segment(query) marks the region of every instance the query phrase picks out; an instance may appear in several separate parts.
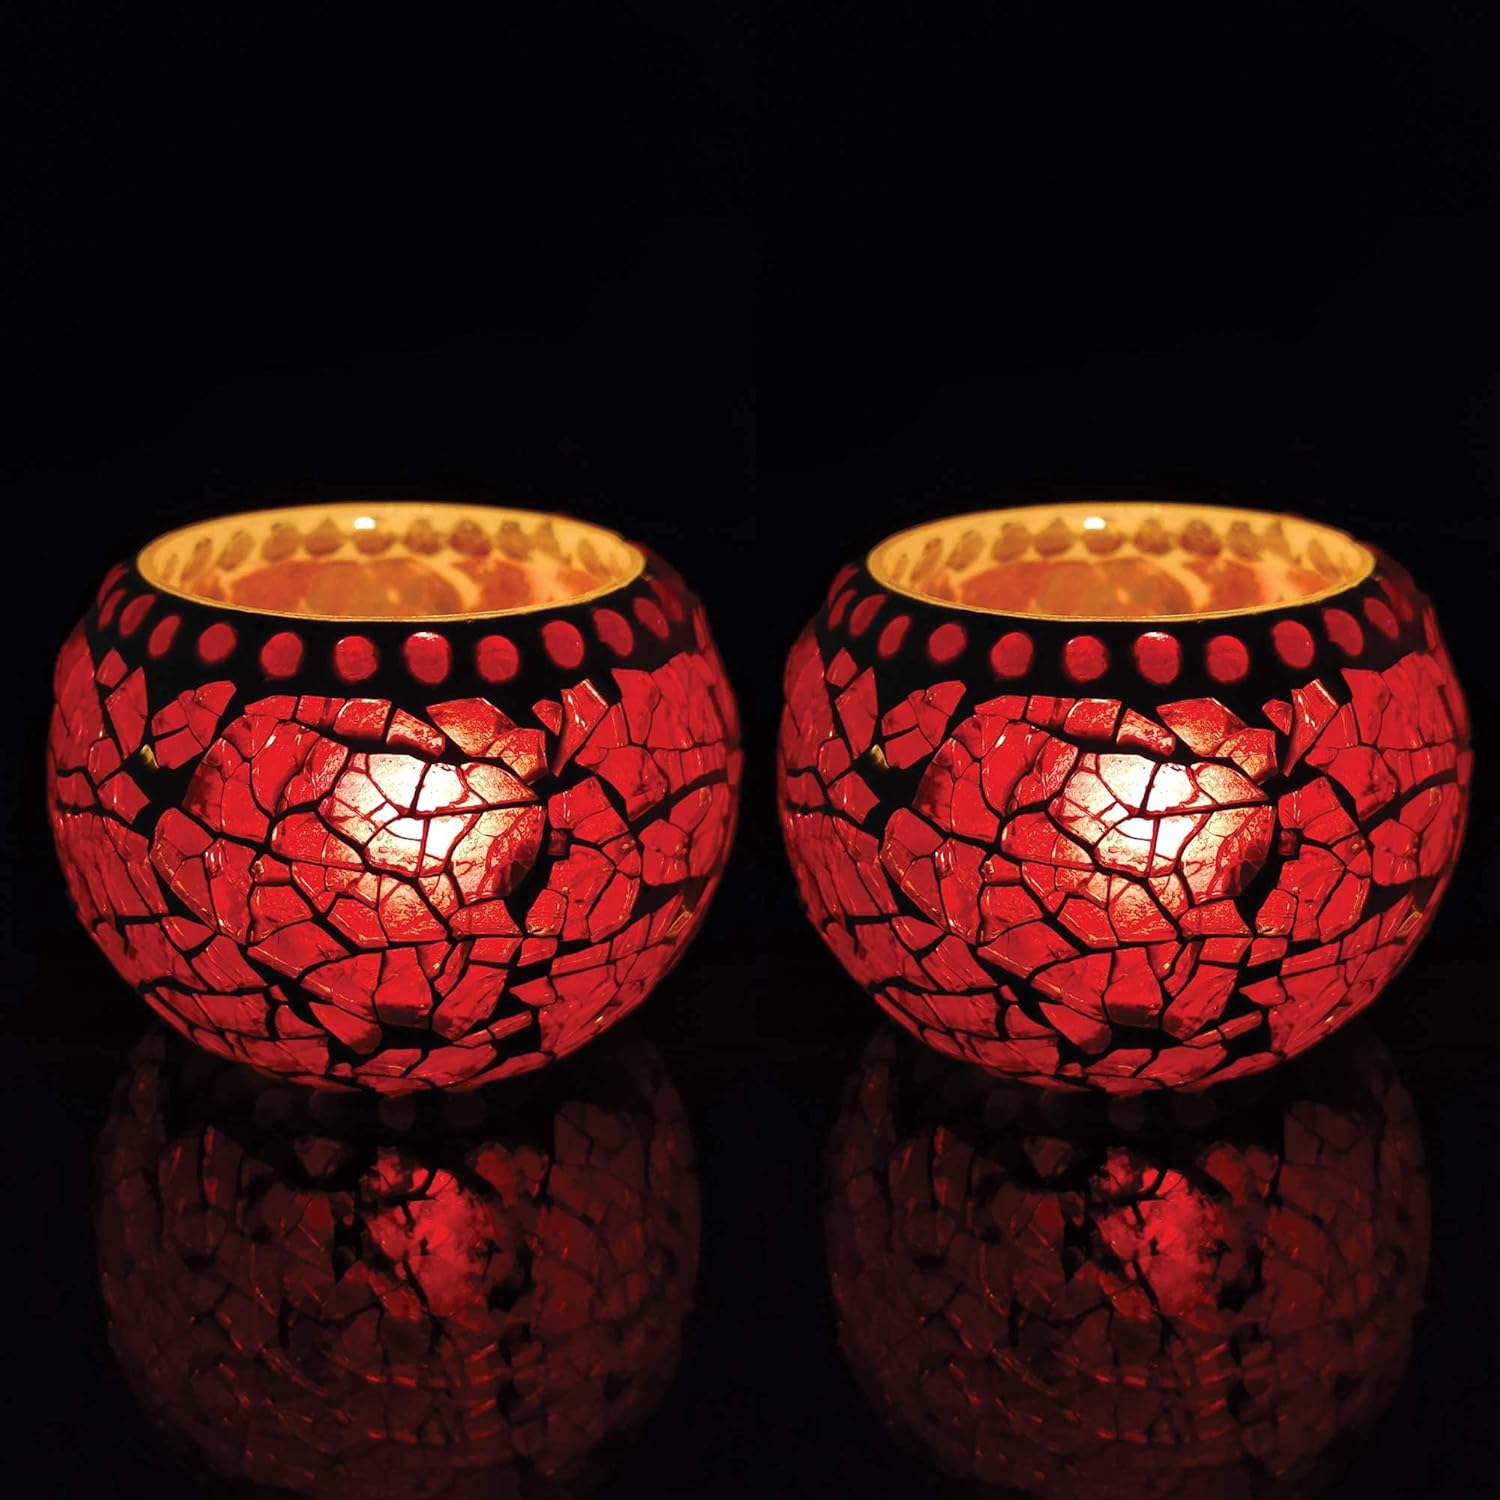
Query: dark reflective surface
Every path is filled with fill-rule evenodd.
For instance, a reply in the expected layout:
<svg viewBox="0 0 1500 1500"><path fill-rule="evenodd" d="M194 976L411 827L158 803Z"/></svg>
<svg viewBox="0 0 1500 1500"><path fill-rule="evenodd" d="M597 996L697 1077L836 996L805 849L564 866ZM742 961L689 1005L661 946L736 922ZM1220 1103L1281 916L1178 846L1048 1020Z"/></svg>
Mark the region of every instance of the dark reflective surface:
<svg viewBox="0 0 1500 1500"><path fill-rule="evenodd" d="M634 1026L516 1091L399 1107L271 1087L175 1044L142 1043L139 1006L108 979L29 995L0 1040L0 1111L9 1211L0 1245L7 1323L10 1493L29 1495L472 1494L911 1496L1000 1493L1245 1496L1327 1487L1336 1496L1474 1495L1493 1427L1497 1136L1485 997L1462 987L1451 957L1402 979L1373 1021L1260 1089L1127 1111L1018 1093L891 1038L815 952L777 987L785 1034L745 1041L734 968L674 974ZM80 979L97 959L79 946Z"/></svg>
<svg viewBox="0 0 1500 1500"><path fill-rule="evenodd" d="M1327 1486L1350 1442L1382 1415L1405 1369L1429 1263L1429 1189L1416 1110L1383 1045L1363 1030L1324 1047L1252 1103L1226 1113L1201 1100L1197 1129L1154 1116L1127 1132L1090 1098L1030 1095L881 1032L848 1081L828 1145L828 1257L840 1342L869 1398L894 1426L923 1443L947 1475L1047 1495L1228 1497L1314 1493Z"/></svg>
<svg viewBox="0 0 1500 1500"><path fill-rule="evenodd" d="M95 1197L100 1278L111 1347L139 1401L178 1447L220 1479L316 1496L429 1497L567 1493L594 1483L594 1449L649 1413L674 1373L697 1275L700 1211L692 1139L681 1101L654 1049L636 1037L606 1041L546 1081L474 1094L388 1102L281 1087L201 1053L156 1027L138 1046L117 1086L98 1145Z"/></svg>

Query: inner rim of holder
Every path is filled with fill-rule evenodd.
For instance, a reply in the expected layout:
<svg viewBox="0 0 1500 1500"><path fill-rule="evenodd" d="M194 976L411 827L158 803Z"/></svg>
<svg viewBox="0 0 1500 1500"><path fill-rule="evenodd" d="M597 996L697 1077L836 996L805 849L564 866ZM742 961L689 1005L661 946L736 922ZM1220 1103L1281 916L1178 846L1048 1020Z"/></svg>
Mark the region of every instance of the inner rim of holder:
<svg viewBox="0 0 1500 1500"><path fill-rule="evenodd" d="M643 552L611 530L558 514L477 504L413 501L375 501L314 504L233 514L187 525L156 538L139 552L136 565L147 584L167 594L226 609L294 619L383 621L464 620L518 614L584 602L615 591L637 578L646 567Z"/></svg>
<svg viewBox="0 0 1500 1500"><path fill-rule="evenodd" d="M1375 565L1373 552L1343 531L1293 515L1208 504L1085 500L967 513L926 523L889 536L868 553L867 570L880 586L930 603L978 612L1037 619L1158 621L1191 620L1252 613L1312 602L1338 594L1369 576Z"/></svg>

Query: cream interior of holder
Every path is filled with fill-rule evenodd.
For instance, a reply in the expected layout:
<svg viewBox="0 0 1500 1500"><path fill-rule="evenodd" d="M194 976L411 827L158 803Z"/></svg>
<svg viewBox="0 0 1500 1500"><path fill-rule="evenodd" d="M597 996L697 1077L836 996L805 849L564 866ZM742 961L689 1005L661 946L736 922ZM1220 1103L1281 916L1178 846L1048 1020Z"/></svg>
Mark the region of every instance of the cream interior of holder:
<svg viewBox="0 0 1500 1500"><path fill-rule="evenodd" d="M142 576L154 588L194 600L295 618L425 619L500 614L587 600L615 589L639 575L645 563L640 551L611 531L559 515L479 505L398 501L312 505L232 515L194 524L163 535L143 549L137 562Z"/></svg>
<svg viewBox="0 0 1500 1500"><path fill-rule="evenodd" d="M869 554L868 568L878 584L915 597L974 610L1037 618L1165 620L1231 614L1317 600L1347 588L1369 574L1375 562L1368 549L1340 530L1294 516L1219 506L1141 502L1071 502L971 513L917 526L886 539Z"/></svg>

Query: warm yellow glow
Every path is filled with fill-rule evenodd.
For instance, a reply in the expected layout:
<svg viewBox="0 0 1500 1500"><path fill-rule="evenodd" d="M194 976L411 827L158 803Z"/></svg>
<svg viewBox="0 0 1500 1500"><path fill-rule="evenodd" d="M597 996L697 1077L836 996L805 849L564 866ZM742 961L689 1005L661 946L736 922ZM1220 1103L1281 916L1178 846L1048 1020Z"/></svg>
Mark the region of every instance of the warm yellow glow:
<svg viewBox="0 0 1500 1500"><path fill-rule="evenodd" d="M141 549L137 564L145 581L160 591L237 610L298 618L364 620L458 619L506 615L595 598L624 586L643 572L644 556L613 531L560 515L475 504L395 501L308 505L225 516L169 532Z"/></svg>
<svg viewBox="0 0 1500 1500"><path fill-rule="evenodd" d="M1178 620L1245 613L1330 597L1367 577L1375 563L1369 550L1342 531L1295 516L1215 505L1093 501L1029 506L948 517L901 532L876 545L867 558L872 577L882 586L913 597L975 611L1032 618Z"/></svg>

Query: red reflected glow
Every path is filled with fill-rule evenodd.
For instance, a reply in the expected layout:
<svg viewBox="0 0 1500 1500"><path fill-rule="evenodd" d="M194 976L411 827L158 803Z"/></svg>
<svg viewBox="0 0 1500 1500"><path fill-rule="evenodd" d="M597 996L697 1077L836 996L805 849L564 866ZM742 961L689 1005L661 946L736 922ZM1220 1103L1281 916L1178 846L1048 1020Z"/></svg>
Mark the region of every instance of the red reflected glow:
<svg viewBox="0 0 1500 1500"><path fill-rule="evenodd" d="M399 1133L379 1125L369 1101L347 1097L333 1115L246 1072L167 1044L160 1033L141 1047L120 1085L100 1143L97 1218L101 1277L113 1348L142 1404L222 1475L312 1496L433 1497L553 1492L575 1479L595 1446L651 1410L673 1373L696 1275L700 1213L691 1139L681 1103L653 1052L631 1043L569 1068L552 1087L465 1132L439 1122Z"/></svg>
<svg viewBox="0 0 1500 1500"><path fill-rule="evenodd" d="M1086 1126L1066 1108L1048 1124L1015 1116L1016 1095L981 1072L912 1049L889 1031L873 1043L849 1086L829 1143L828 1251L841 1343L865 1391L891 1423L922 1440L949 1474L1044 1494L1114 1497L1241 1497L1302 1492L1335 1442L1379 1417L1404 1369L1425 1279L1430 1225L1417 1117L1387 1058L1366 1038L1351 1038L1252 1109L1204 1132L1130 1137Z"/></svg>

